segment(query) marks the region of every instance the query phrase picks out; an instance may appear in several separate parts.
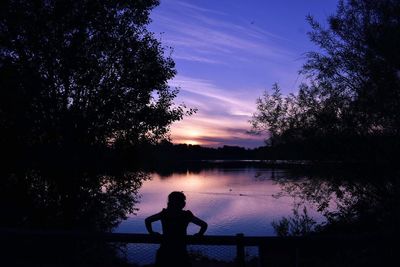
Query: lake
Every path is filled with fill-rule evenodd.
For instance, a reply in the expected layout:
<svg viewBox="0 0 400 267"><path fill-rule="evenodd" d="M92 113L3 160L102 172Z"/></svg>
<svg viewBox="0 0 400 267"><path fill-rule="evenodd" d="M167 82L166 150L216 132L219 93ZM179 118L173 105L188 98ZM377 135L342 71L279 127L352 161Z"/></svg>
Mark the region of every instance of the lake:
<svg viewBox="0 0 400 267"><path fill-rule="evenodd" d="M7 176L3 184L2 202L3 216L2 227L47 230L110 231L124 233L146 233L144 222L145 218L165 208L168 194L173 191L183 191L187 197L187 208L210 225L205 235L235 235L242 232L245 236L277 236L272 223L295 215L292 209L299 207L298 219L302 220L303 205L307 207L308 214L318 223L329 219L329 223L325 225L324 233L368 233L372 231L394 233L398 231L399 214L398 207L400 193L399 172L395 169L362 165L342 166L331 164L315 166L299 163L280 163L276 165L266 162L230 162L223 161L210 163L198 162L188 162L158 167L157 172L133 170L88 171L75 169L59 172L38 169ZM107 250L105 254L97 242L91 249L87 249L87 242L74 244L73 252L76 258L81 258L81 252L85 254L85 259L101 261L100 254L106 260L123 257L129 262L143 265L153 263L158 244L103 244ZM33 247L27 242L22 249L19 241L15 245L15 252L24 251L29 257L70 260L72 250L68 247L69 243L61 243L65 249L40 241ZM189 245L188 250L194 256L204 256L208 259L232 262L236 254L235 246L203 245ZM257 258L257 247L246 247L246 257ZM198 229L192 224L187 231L193 235ZM161 226L158 221L154 226L155 230L161 232ZM137 209L135 214L131 213L133 207ZM75 249L78 244L83 247ZM322 211L323 215L316 211Z"/></svg>
<svg viewBox="0 0 400 267"><path fill-rule="evenodd" d="M242 233L247 236L272 236L276 235L271 223L280 220L283 216L287 217L293 215L292 209L297 200L292 197L286 196L277 197L281 192L281 186L273 179L284 178L288 173L285 169L250 168L219 168L207 169L194 172L186 171L165 176L155 173L150 174L151 179L144 182L139 191L141 197L140 203L136 206L139 210L134 214L130 214L127 220L122 221L120 225L116 228L114 232L137 233L147 233L143 222L146 217L158 212L165 208L168 194L173 191L183 191L187 198L187 204L185 208L191 210L194 214L207 222L209 226L206 235L234 235L238 233ZM312 205L307 205L309 214L318 221L322 221L322 216L317 213ZM189 225L188 234L193 234L198 230L197 226ZM153 224L155 230L161 232L161 224L157 222Z"/></svg>
<svg viewBox="0 0 400 267"><path fill-rule="evenodd" d="M215 168L182 172L177 172L164 176L156 173L152 173L149 180L145 181L139 190L140 200L137 206L138 210L135 214L131 214L116 228L114 232L133 233L147 233L144 222L145 218L165 208L168 194L173 191L183 191L187 198L185 209L191 210L194 214L209 223L206 235L235 235L242 232L245 236L275 236L276 234L272 226L272 221L278 221L283 217L293 216L293 209L298 199L282 194L282 187L276 180L289 178L289 171L284 169L254 168L256 167L228 168L217 167ZM130 244L125 252L126 259L130 262L143 265L153 263L156 251L159 245ZM234 260L237 248L228 246L198 246L191 245L187 250L205 255L211 259L229 262ZM319 222L323 220L322 216L316 212L315 208L311 204L306 204L309 215ZM258 252L257 247L246 247L247 260L257 256ZM188 230L188 235L195 234L198 230L197 226L190 224ZM154 222L153 229L161 233L161 222Z"/></svg>

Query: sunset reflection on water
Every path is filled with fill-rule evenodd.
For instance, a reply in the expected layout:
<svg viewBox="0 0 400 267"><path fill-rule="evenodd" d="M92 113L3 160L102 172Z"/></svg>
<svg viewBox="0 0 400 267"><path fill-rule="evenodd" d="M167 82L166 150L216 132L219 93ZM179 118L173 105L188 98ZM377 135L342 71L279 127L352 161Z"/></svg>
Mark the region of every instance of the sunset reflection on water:
<svg viewBox="0 0 400 267"><path fill-rule="evenodd" d="M293 207L294 199L289 197L274 197L280 190L280 186L270 178L285 176L285 170L274 170L250 168L246 169L220 169L204 170L198 173L189 172L183 173L174 173L167 177L152 173L152 179L145 182L140 190L141 198L136 215L131 214L128 219L121 223L115 232L145 233L144 219L148 216L158 212L165 208L168 194L173 191L183 191L187 197L187 204L185 208L190 210L197 216L208 222L209 226L207 234L212 235L232 235L240 233L250 236L268 236L275 235L270 222L280 220L283 216L291 216ZM192 224L188 230L189 234L194 234L197 230ZM161 231L160 223L155 223L154 230ZM309 206L310 216L318 215Z"/></svg>

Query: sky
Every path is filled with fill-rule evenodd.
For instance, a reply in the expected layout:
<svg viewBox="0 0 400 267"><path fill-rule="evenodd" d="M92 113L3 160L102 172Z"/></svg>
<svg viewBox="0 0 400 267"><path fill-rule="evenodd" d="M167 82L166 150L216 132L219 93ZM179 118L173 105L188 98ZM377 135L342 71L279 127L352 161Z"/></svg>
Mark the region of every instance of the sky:
<svg viewBox="0 0 400 267"><path fill-rule="evenodd" d="M171 125L171 137L173 143L197 144L210 147L220 147L225 145L252 148L263 146L266 135L254 135L247 133L251 128L249 121L256 110L256 99L262 95L265 90L269 90L277 82L284 94L295 93L303 78L298 73L305 60L305 53L319 49L309 39L307 33L311 28L306 20L307 15L313 15L322 25L326 25L326 18L336 12L337 0L160 0L161 4L152 11L150 29L166 48L166 53L175 60L177 74L168 84L173 87L178 87L180 91L175 103L198 109L195 114Z"/></svg>

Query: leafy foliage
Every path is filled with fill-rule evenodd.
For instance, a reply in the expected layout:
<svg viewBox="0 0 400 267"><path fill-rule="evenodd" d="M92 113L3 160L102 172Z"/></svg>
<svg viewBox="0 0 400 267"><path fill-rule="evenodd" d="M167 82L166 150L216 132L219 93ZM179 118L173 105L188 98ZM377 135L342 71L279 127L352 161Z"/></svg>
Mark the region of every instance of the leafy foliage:
<svg viewBox="0 0 400 267"><path fill-rule="evenodd" d="M307 215L304 211L301 217L297 208L306 204L313 206L326 219L323 223L312 225L311 231L336 234L341 233L393 233L398 231L397 226L400 219L397 212L399 204L399 174L397 170L389 167L379 168L368 166L360 166L349 168L336 166L332 168L327 166L319 170L294 172L290 178L275 178L283 190L277 197L290 196L296 199L293 218L287 218L275 224L277 233L286 233L291 234L289 227L284 227L291 222L296 222L304 228L307 224Z"/></svg>
<svg viewBox="0 0 400 267"><path fill-rule="evenodd" d="M83 172L75 170L67 172L58 172L33 170L29 172L14 173L10 176L2 173L3 185L0 191L1 207L7 214L0 223L1 227L35 229L67 229L93 231L110 231L129 215L137 211L136 205L140 199L138 191L144 180L149 179L148 174L141 172L121 172L111 173Z"/></svg>
<svg viewBox="0 0 400 267"><path fill-rule="evenodd" d="M398 50L400 43L400 5L398 1L387 0L383 1L352 0L344 2L340 0L336 15L329 17L329 28L325 29L311 17L307 17L314 31L309 34L312 41L321 48L322 52L308 52L308 61L304 66L302 72L310 77L316 83L310 87L315 87L324 107L328 108L329 114L335 114L342 127L351 126L357 134L365 133L376 134L385 133L399 135L400 120L397 112L400 106L400 57Z"/></svg>
<svg viewBox="0 0 400 267"><path fill-rule="evenodd" d="M307 82L300 85L298 93L285 96L281 94L278 85L273 85L271 94L266 93L257 100L257 110L251 121L254 130L258 132L267 130L270 134L268 141L270 145L307 143L321 150L325 145L333 149L338 144L342 147L359 142L364 144L373 140L382 143L381 139L389 138L396 139L400 133L400 119L398 110L400 109L400 60L398 50L400 43L400 2L391 0L377 1L359 0L339 1L336 14L328 18L328 28L323 27L312 16L307 17L313 30L309 33L312 42L320 47L319 51L307 53L307 60L300 73L307 77ZM393 149L399 146L390 140Z"/></svg>
<svg viewBox="0 0 400 267"><path fill-rule="evenodd" d="M145 27L150 22L149 13L159 2L158 0L140 1L98 1L92 0L70 1L47 0L37 1L23 1L11 0L0 2L0 125L2 130L0 141L1 146L11 151L19 148L24 149L34 146L50 146L79 148L85 146L104 146L120 143L134 145L144 141L155 142L167 138L169 125L191 111L182 106L175 106L173 101L179 91L169 88L167 81L175 75L174 63L157 39Z"/></svg>
<svg viewBox="0 0 400 267"><path fill-rule="evenodd" d="M283 217L281 220L272 222L272 225L275 231L278 236L304 236L313 232L317 225L316 221L308 215L308 212L306 206L303 207L302 213L299 212L299 205L295 205L297 206L293 209L293 217Z"/></svg>

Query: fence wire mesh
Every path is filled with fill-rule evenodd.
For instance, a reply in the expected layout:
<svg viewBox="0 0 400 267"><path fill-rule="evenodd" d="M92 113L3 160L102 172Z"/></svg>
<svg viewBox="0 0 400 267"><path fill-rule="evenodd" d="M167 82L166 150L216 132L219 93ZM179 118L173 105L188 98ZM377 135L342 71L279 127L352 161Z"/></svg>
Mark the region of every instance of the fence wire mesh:
<svg viewBox="0 0 400 267"><path fill-rule="evenodd" d="M217 267L221 266L236 266L236 246L232 245L189 245L187 248L193 267L198 266L213 266ZM156 252L160 245L158 244L130 243L125 245L121 251L121 257L130 264L138 266L150 266L154 265ZM245 247L245 257L246 267L254 267L259 266L258 261L258 247Z"/></svg>
<svg viewBox="0 0 400 267"><path fill-rule="evenodd" d="M287 239L244 237L232 236L228 238L221 236L209 236L199 240L203 245L188 245L188 251L194 267L200 266L213 267L225 267L238 265L247 267L266 266L297 266L302 267L335 266L393 266L392 261L396 259L397 251L392 244L396 241L394 237L361 236L313 238ZM159 247L158 241L150 236L141 234L117 235L112 236L90 235L72 233L62 234L53 233L9 234L0 235L1 266L38 266L55 267L78 266L90 267L119 266L129 267L146 266L150 267L154 265L156 253ZM247 243L255 246L243 246Z"/></svg>

